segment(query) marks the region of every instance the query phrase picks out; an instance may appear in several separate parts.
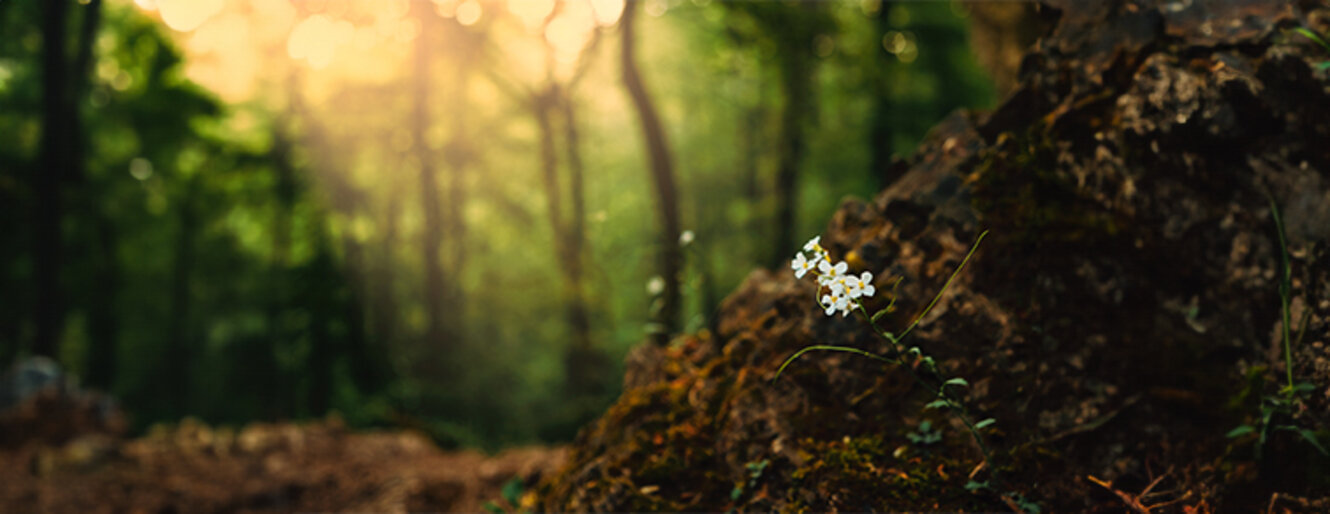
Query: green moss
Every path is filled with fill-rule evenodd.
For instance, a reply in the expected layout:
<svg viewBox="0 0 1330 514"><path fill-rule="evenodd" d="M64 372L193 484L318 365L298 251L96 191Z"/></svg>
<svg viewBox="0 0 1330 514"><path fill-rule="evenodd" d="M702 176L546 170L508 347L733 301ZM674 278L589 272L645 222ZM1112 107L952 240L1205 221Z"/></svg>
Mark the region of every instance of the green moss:
<svg viewBox="0 0 1330 514"><path fill-rule="evenodd" d="M992 508L985 498L971 494L964 489L968 467L960 462L935 454L892 456L892 448L898 446L879 436L845 437L838 441L803 440L801 455L805 462L792 473L787 497L796 511L857 510L967 510ZM856 503L846 503L845 498L854 498Z"/></svg>
<svg viewBox="0 0 1330 514"><path fill-rule="evenodd" d="M1036 127L1022 134L1003 133L995 146L983 151L971 177L973 184L972 208L983 214L986 223L994 232L1014 241L1077 241L1121 234L1129 223L1085 195L1085 188L1079 187L1070 175L1061 169L1058 159L1062 152L1046 131Z"/></svg>

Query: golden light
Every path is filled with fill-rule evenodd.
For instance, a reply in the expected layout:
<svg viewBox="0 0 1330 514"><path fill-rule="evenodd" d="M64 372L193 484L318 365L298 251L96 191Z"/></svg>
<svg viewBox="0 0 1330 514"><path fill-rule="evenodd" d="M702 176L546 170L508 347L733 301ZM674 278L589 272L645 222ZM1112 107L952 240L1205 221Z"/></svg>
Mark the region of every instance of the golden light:
<svg viewBox="0 0 1330 514"><path fill-rule="evenodd" d="M670 6L668 0L645 0L645 10L647 14L653 17L659 17L664 15L668 10Z"/></svg>
<svg viewBox="0 0 1330 514"><path fill-rule="evenodd" d="M198 27L223 8L225 0L156 0L156 7L159 11L164 22L172 29L183 32L191 31Z"/></svg>
<svg viewBox="0 0 1330 514"><path fill-rule="evenodd" d="M156 6L157 2L154 0L133 0L136 6L145 11L152 11L156 10Z"/></svg>
<svg viewBox="0 0 1330 514"><path fill-rule="evenodd" d="M591 0L591 6L594 12L596 23L602 26L609 26L615 24L621 16L625 6L625 0Z"/></svg>
<svg viewBox="0 0 1330 514"><path fill-rule="evenodd" d="M482 14L482 6L475 0L468 0L457 6L456 13L456 18L459 23L464 26L469 26L478 22Z"/></svg>
<svg viewBox="0 0 1330 514"><path fill-rule="evenodd" d="M409 13L411 4L410 0L361 0L365 5L366 12L371 12L376 14L380 20L389 19L396 19L404 17Z"/></svg>
<svg viewBox="0 0 1330 514"><path fill-rule="evenodd" d="M251 24L252 36L264 44L282 41L286 39L297 20L297 11L291 3L283 1L261 0L249 0L248 7L252 18L255 22Z"/></svg>
<svg viewBox="0 0 1330 514"><path fill-rule="evenodd" d="M508 10L519 18L526 27L531 30L538 28L553 11L556 4L556 0L508 0L507 5Z"/></svg>
<svg viewBox="0 0 1330 514"><path fill-rule="evenodd" d="M434 1L436 13L440 16L446 18L451 18L457 15L456 13L459 1L457 0L431 0Z"/></svg>
<svg viewBox="0 0 1330 514"><path fill-rule="evenodd" d="M251 33L251 25L245 17L235 13L226 13L215 18L197 29L188 41L187 47L191 53L200 56L186 62L186 76L192 80L206 84L223 98L232 101L238 101L250 95L254 87L254 78L260 71Z"/></svg>
<svg viewBox="0 0 1330 514"><path fill-rule="evenodd" d="M338 47L350 42L355 36L355 27L345 20L335 21L325 15L317 14L302 21L293 29L287 41L287 53L293 59L307 61L311 68L320 69L327 67L332 61Z"/></svg>
<svg viewBox="0 0 1330 514"><path fill-rule="evenodd" d="M546 39L554 48L556 57L560 62L567 63L575 61L583 48L589 41L596 27L595 17L591 6L585 0L570 0L565 2L558 15L548 23L544 35Z"/></svg>

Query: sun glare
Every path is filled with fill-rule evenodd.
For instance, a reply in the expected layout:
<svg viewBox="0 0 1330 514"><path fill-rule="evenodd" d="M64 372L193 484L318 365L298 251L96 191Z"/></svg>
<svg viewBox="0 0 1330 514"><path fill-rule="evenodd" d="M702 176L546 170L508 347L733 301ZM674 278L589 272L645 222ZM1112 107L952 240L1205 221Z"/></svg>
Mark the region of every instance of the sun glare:
<svg viewBox="0 0 1330 514"><path fill-rule="evenodd" d="M334 20L321 14L317 14L302 21L293 29L287 44L288 55L294 59L305 60L313 70L327 67L332 61L338 47L350 42L355 34L355 26L344 20Z"/></svg>
<svg viewBox="0 0 1330 514"><path fill-rule="evenodd" d="M617 23L625 7L625 0L590 0L596 22L602 26L609 26Z"/></svg>
<svg viewBox="0 0 1330 514"><path fill-rule="evenodd" d="M456 13L456 18L459 23L465 26L469 26L474 24L480 20L482 13L482 8L479 2L475 0L468 0L457 6Z"/></svg>
<svg viewBox="0 0 1330 514"><path fill-rule="evenodd" d="M591 6L584 0L569 0L564 2L558 14L550 21L546 27L544 35L546 39L554 48L556 58L561 62L567 63L575 61L582 50L589 41L596 27L596 20Z"/></svg>
<svg viewBox="0 0 1330 514"><path fill-rule="evenodd" d="M224 0L155 0L155 7L160 13L163 21L172 29L183 32L193 31L222 9L224 5Z"/></svg>
<svg viewBox="0 0 1330 514"><path fill-rule="evenodd" d="M537 30L545 21L553 11L556 5L556 0L507 0L507 6L508 10L520 19L528 30Z"/></svg>

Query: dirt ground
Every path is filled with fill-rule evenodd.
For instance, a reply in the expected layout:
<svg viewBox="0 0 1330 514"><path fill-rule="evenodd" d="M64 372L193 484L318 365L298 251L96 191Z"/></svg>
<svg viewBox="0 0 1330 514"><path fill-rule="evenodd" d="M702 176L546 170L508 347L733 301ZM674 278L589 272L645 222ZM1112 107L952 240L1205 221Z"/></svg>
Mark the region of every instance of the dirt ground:
<svg viewBox="0 0 1330 514"><path fill-rule="evenodd" d="M529 486L564 460L563 448L514 448L493 456L474 451L444 452L422 435L407 431L360 432L348 430L336 416L306 424L251 424L240 429L216 428L188 419L172 427L162 426L137 439L115 437L116 423L98 423L95 416L45 397L0 415L0 512L99 513L313 512L328 511L393 512L483 511L486 501L512 508L502 499L501 488L516 476Z"/></svg>

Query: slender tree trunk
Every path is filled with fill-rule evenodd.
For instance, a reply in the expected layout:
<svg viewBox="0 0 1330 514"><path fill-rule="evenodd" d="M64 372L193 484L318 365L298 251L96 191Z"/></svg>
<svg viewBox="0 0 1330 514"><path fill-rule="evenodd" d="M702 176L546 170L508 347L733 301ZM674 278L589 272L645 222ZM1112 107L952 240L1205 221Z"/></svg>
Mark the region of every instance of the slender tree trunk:
<svg viewBox="0 0 1330 514"><path fill-rule="evenodd" d="M390 351L396 350L397 307L396 296L396 264L395 251L398 240L398 222L402 193L400 185L390 184L388 198L385 207L383 236L379 253L375 276L371 290L371 331L379 342L379 346Z"/></svg>
<svg viewBox="0 0 1330 514"><path fill-rule="evenodd" d="M272 419L282 419L292 414L294 406L291 392L293 388L278 358L280 348L290 344L291 332L284 326L283 315L290 302L289 257L292 235L292 218L296 192L295 177L291 153L292 143L282 132L278 131L273 134L274 143L270 154L274 163L274 188L272 192L277 201L271 228L272 240L272 252L268 272L269 295L266 299L266 312L269 348L261 354L262 362L254 363L264 387L272 391L266 396L268 416ZM292 99L293 111L299 111L299 97ZM296 88L293 77L292 90Z"/></svg>
<svg viewBox="0 0 1330 514"><path fill-rule="evenodd" d="M798 195L798 183L799 171L805 151L805 117L811 105L812 74L813 68L808 48L788 47L781 57L780 70L784 101L780 115L778 143L778 158L775 189L776 206L774 247L770 266L778 270L784 264L795 247Z"/></svg>
<svg viewBox="0 0 1330 514"><path fill-rule="evenodd" d="M680 221L672 158L662 123L640 76L635 57L635 15L639 2L628 1L621 19L621 63L624 84L641 122L648 155L648 167L654 188L659 225L658 270L664 281L661 308L656 317L657 328L651 336L655 343L662 346L668 343L671 335L678 332L681 307L680 275L683 256L677 240L680 234Z"/></svg>
<svg viewBox="0 0 1330 514"><path fill-rule="evenodd" d="M170 412L176 415L182 415L188 412L191 393L192 361L193 350L190 343L190 319L192 312L193 296L190 291L195 262L198 215L196 201L200 178L198 173L187 179L184 193L180 201L179 224L175 243L170 294L171 302L168 322L168 344L163 363L165 382L162 386L166 389Z"/></svg>
<svg viewBox="0 0 1330 514"><path fill-rule="evenodd" d="M70 4L69 0L47 0L42 2L42 86L42 133L40 147L40 168L34 171L35 196L33 218L34 250L33 254L34 302L34 321L35 335L33 353L54 358L58 354L64 309L60 280L63 261L62 220L62 184L73 166L70 141L76 114L72 100L67 55L67 22Z"/></svg>
<svg viewBox="0 0 1330 514"><path fill-rule="evenodd" d="M333 368L339 349L330 329L333 316L332 306L336 301L336 286L322 283L303 285L304 304L310 309L309 346L306 356L307 370L310 381L305 403L311 416L321 416L328 411L332 393ZM323 226L316 226L310 236L315 240L316 254L308 272L314 276L328 276L337 272L333 269L331 251Z"/></svg>
<svg viewBox="0 0 1330 514"><path fill-rule="evenodd" d="M93 265L97 286L86 291L90 347L86 357L87 381L91 386L110 391L114 383L117 364L119 321L116 308L121 281L117 229L103 209L90 180L85 180L83 190L84 204L86 220L92 225L89 230L91 252L98 257ZM101 18L102 0L90 0L83 10L83 16L74 63L74 102L86 97L89 87L96 37ZM86 174L89 139L83 122L76 109L71 129L73 145L72 152L74 175L83 178Z"/></svg>
<svg viewBox="0 0 1330 514"><path fill-rule="evenodd" d="M571 202L569 224L566 228L567 261L566 266L566 274L573 291L574 301L573 310L568 317L575 333L579 334L574 340L583 346L584 351L592 348L588 307L585 291L584 268L586 255L584 174L585 170L580 150L580 139L573 101L569 95L565 95L560 102L563 108L564 133L565 151L569 166L569 196Z"/></svg>
<svg viewBox="0 0 1330 514"><path fill-rule="evenodd" d="M574 206L568 220L564 216L563 194L558 175L558 157L556 147L556 137L553 116L563 100L556 86L551 86L531 101L540 134L541 176L546 193L548 214L553 232L556 255L563 278L563 297L566 317L573 342L572 347L576 350L591 348L590 327L582 281L582 246L580 240L583 228L576 226L582 222L583 215L575 211L580 209L581 193L575 190L571 196ZM580 186L580 178L569 181L576 187Z"/></svg>
<svg viewBox="0 0 1330 514"><path fill-rule="evenodd" d="M891 164L893 157L893 129L891 119L892 102L889 93L889 76L887 72L890 62L896 58L882 45L873 45L877 64L874 70L873 109L870 118L870 173L877 183L879 189L884 188L898 178L890 175ZM875 20L875 40L880 41L892 30L890 15L892 7L891 2L881 2Z"/></svg>
<svg viewBox="0 0 1330 514"><path fill-rule="evenodd" d="M88 311L90 347L86 365L89 385L107 391L111 390L114 383L117 365L117 339L119 331L119 318L116 307L121 281L121 268L118 256L118 238L115 226L104 215L95 221L95 232L98 244L96 250L100 257L96 272L97 284L92 288Z"/></svg>
<svg viewBox="0 0 1330 514"><path fill-rule="evenodd" d="M444 305L447 288L440 258L444 224L439 203L439 189L433 153L429 148L426 136L430 121L429 98L431 85L429 80L430 68L429 58L431 50L433 26L428 22L433 18L427 10L421 12L422 30L416 40L414 63L413 115L411 125L416 156L419 162L419 177L420 199L424 222L422 237L423 263L426 278L424 292L427 314L427 326L425 338L427 355L439 355L450 342L446 333ZM417 7L429 7L429 3L417 3ZM437 364L436 359L426 359L431 364ZM437 374L443 370L429 370Z"/></svg>
<svg viewBox="0 0 1330 514"><path fill-rule="evenodd" d="M374 345L367 336L366 319L366 300L369 296L364 247L351 236L343 236L342 241L345 265L348 275L350 297L344 304L350 370L353 380L360 391L368 393L379 392L384 384L387 373L382 357L389 349L380 345Z"/></svg>
<svg viewBox="0 0 1330 514"><path fill-rule="evenodd" d="M465 218L465 206L467 198L467 187L466 180L472 153L468 131L466 114L468 110L468 83L470 75L470 59L458 55L450 113L453 121L452 134L447 156L450 169L448 212L450 247L449 269L454 279L449 282L451 286L446 299L452 313L448 324L453 333L459 336L466 334L465 291L461 277L465 276L466 258L469 252L466 246L467 226ZM462 26L453 26L458 42L465 42L466 32Z"/></svg>

